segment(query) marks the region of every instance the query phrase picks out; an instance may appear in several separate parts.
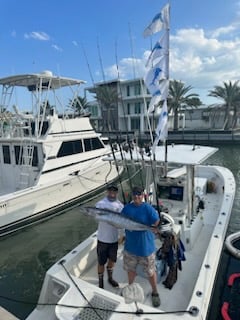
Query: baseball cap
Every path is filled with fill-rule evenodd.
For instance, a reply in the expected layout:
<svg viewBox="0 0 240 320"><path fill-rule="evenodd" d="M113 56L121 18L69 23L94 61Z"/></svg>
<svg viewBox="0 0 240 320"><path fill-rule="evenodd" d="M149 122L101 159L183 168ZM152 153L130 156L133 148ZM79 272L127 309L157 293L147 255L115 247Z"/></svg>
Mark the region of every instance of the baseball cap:
<svg viewBox="0 0 240 320"><path fill-rule="evenodd" d="M132 194L142 194L144 190L143 189L142 187L136 186L132 188Z"/></svg>
<svg viewBox="0 0 240 320"><path fill-rule="evenodd" d="M118 187L116 185L112 184L111 184L107 186L107 190L109 191L113 191L117 192L118 191Z"/></svg>

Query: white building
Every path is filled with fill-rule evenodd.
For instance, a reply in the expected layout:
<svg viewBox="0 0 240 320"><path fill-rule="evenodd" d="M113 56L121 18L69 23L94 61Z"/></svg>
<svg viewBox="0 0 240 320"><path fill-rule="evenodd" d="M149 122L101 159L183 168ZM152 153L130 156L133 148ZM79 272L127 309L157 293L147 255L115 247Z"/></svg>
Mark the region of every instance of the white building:
<svg viewBox="0 0 240 320"><path fill-rule="evenodd" d="M96 84L96 86L94 87L84 89L92 93L96 90L96 87L110 86L111 88L115 88L118 93L119 100L116 103L109 111L110 115L109 119L112 122L110 126L113 131L129 132L133 132L144 133L145 131L149 131L149 123L151 123L152 128L155 127L157 121L159 116L160 110L157 111L149 116L147 112L151 96L148 92L146 87L143 82L143 79L138 78L138 79L122 81L124 80L115 80L109 81L102 83ZM104 120L104 115L101 108L95 100L92 104L93 105L89 110L92 114L91 118L94 122L97 128L101 130L101 125ZM98 107L98 111L96 115L96 107Z"/></svg>
<svg viewBox="0 0 240 320"><path fill-rule="evenodd" d="M108 111L109 127L109 131L130 132L137 134L143 134L149 131L149 123L153 131L154 131L158 121L161 109L157 108L154 113L148 114L147 112L151 97L146 87L142 78L136 78L138 79L126 80L114 80L98 83L93 87L85 88L85 91L92 93L99 87L107 87L114 88L118 93L119 100ZM217 129L222 128L223 118L218 121L214 128L211 122L211 118L209 115L209 111L205 105L197 108L190 108L179 113L179 129L189 130L204 129L210 129L212 128ZM93 101L89 110L91 113L91 119L97 130L103 131L103 121L106 121L106 114L99 105L97 101ZM170 131L173 127L173 117L170 113L168 117L168 127Z"/></svg>

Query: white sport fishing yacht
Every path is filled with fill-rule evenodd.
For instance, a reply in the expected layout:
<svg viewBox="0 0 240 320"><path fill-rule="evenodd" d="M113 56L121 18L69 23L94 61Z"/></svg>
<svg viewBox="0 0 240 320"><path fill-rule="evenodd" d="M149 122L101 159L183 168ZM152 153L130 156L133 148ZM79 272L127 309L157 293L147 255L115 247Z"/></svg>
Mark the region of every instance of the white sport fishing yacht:
<svg viewBox="0 0 240 320"><path fill-rule="evenodd" d="M110 149L102 141L100 134L96 133L90 123L88 115L77 116L66 112L66 108L77 102L80 86L84 81L69 78L54 76L49 70L38 74L28 74L12 76L0 79L1 91L0 135L0 236L5 235L35 222L48 217L69 205L93 194L118 177L119 173L115 166L110 162L103 161L103 157L110 153ZM22 111L31 105L31 109L26 112ZM22 101L20 106L18 100Z"/></svg>
<svg viewBox="0 0 240 320"><path fill-rule="evenodd" d="M216 148L208 147L184 145L173 145L168 147L168 171L165 175L166 166L164 162L165 154L165 147L156 147L155 156L135 150L130 153L123 151L121 155L115 154L116 161L143 166L146 173L146 196L151 204L161 203L161 209L169 214L174 221L173 231L184 243L186 261L182 261L182 271L178 271L178 279L170 291L162 283L167 275L158 274L158 290L160 294L161 304L159 308L152 308L151 289L148 281L140 271L135 280L141 287L144 293L144 299L138 300L140 295L135 291L129 302L122 295L123 289L128 286L127 272L123 270L123 246L121 245L118 252L118 259L114 272L114 277L120 284L119 288L113 288L105 280L104 289L98 287L96 246L97 242L96 232L57 262L47 271L37 306L26 320L36 320L44 319L53 320L100 319L110 320L125 319L150 319L177 320L206 319L217 273L219 262L234 199L235 191L235 181L233 175L227 168L200 164L218 150ZM162 239L156 238L156 251L162 244ZM107 159L111 161L111 156Z"/></svg>

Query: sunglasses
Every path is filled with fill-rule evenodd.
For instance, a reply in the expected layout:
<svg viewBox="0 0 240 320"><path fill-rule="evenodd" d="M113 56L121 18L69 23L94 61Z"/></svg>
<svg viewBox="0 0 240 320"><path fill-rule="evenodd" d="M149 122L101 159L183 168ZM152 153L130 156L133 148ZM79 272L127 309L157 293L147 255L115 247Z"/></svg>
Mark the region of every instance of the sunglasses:
<svg viewBox="0 0 240 320"><path fill-rule="evenodd" d="M132 195L135 196L141 196L142 194L142 192L133 192Z"/></svg>

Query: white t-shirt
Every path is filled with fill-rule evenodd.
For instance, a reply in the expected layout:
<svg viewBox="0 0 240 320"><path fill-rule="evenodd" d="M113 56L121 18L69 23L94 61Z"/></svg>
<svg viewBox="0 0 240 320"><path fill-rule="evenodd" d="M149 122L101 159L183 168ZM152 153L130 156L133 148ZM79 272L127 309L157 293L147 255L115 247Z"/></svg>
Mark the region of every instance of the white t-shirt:
<svg viewBox="0 0 240 320"><path fill-rule="evenodd" d="M98 225L98 228L97 237L99 241L107 243L114 243L118 241L118 229L115 227L105 222L100 221ZM119 200L111 201L106 197L96 203L96 208L105 209L107 209L118 212L121 212L123 205Z"/></svg>

